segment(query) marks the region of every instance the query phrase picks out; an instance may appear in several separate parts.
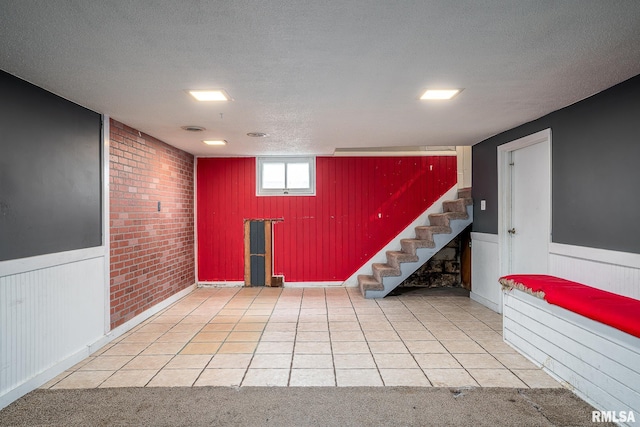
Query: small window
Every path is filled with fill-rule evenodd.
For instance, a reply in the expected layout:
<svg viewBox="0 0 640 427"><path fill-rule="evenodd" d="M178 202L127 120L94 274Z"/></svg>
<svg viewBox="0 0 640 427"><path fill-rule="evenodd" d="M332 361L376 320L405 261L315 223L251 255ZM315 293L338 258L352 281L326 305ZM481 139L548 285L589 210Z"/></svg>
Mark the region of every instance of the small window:
<svg viewBox="0 0 640 427"><path fill-rule="evenodd" d="M315 157L259 157L257 163L257 195L315 195Z"/></svg>

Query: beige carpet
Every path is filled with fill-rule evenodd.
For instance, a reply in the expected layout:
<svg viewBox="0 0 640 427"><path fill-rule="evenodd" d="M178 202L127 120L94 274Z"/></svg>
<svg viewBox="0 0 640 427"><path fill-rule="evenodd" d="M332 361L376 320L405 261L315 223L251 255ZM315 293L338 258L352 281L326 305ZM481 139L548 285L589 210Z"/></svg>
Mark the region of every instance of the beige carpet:
<svg viewBox="0 0 640 427"><path fill-rule="evenodd" d="M591 426L591 407L565 389L524 389L482 388L460 389L415 387L372 387L350 388L320 387L313 388L281 387L198 387L194 388L128 388L69 390L37 390L17 401L0 412L0 426L263 426Z"/></svg>

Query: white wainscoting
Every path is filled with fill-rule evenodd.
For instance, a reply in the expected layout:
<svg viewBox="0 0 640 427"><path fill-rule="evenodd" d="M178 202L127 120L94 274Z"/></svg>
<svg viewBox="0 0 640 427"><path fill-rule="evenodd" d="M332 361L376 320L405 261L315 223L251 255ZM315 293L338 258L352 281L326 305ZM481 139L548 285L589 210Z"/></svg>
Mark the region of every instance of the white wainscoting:
<svg viewBox="0 0 640 427"><path fill-rule="evenodd" d="M629 253L607 250L554 243L549 244L549 274L628 297L640 299L640 254ZM502 311L502 294L498 280L500 276L499 265L498 236L493 234L472 232L472 289L470 298L498 312Z"/></svg>
<svg viewBox="0 0 640 427"><path fill-rule="evenodd" d="M470 294L470 298L499 313L502 313L502 296L501 287L498 281L499 277L498 248L498 236L494 234L471 232L472 246L472 289Z"/></svg>
<svg viewBox="0 0 640 427"><path fill-rule="evenodd" d="M2 263L0 282L0 409L89 355L89 345L104 335L105 303L104 286L106 262L104 247L61 253L17 261L7 261Z"/></svg>
<svg viewBox="0 0 640 427"><path fill-rule="evenodd" d="M640 415L640 339L604 324L592 320L515 289L504 292L504 328L503 333L505 341L536 363L583 399L599 410L606 411L634 411L636 416ZM640 420L629 425L640 425Z"/></svg>
<svg viewBox="0 0 640 427"><path fill-rule="evenodd" d="M621 295L633 298L640 299L640 254L635 254L599 249L551 243L550 248L550 255L549 274Z"/></svg>

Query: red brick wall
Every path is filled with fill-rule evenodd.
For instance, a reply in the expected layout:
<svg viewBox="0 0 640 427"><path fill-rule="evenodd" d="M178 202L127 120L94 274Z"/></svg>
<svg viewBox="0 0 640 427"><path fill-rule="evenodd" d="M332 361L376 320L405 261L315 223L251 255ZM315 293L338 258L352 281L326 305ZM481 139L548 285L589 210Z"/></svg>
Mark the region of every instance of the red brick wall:
<svg viewBox="0 0 640 427"><path fill-rule="evenodd" d="M110 277L111 329L116 327L181 290L195 283L194 222L194 157L189 154L111 119L110 128ZM158 202L162 203L158 213Z"/></svg>

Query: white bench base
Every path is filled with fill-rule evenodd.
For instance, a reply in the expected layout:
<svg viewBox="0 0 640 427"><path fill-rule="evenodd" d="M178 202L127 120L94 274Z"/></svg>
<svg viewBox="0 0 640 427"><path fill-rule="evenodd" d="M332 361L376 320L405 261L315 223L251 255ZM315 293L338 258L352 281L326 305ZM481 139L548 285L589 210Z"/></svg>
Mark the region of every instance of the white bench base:
<svg viewBox="0 0 640 427"><path fill-rule="evenodd" d="M516 289L504 291L503 333L504 340L597 409L603 411L633 411L637 421L624 424L640 426L640 338L631 335L549 303L543 300Z"/></svg>

